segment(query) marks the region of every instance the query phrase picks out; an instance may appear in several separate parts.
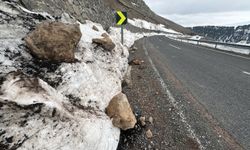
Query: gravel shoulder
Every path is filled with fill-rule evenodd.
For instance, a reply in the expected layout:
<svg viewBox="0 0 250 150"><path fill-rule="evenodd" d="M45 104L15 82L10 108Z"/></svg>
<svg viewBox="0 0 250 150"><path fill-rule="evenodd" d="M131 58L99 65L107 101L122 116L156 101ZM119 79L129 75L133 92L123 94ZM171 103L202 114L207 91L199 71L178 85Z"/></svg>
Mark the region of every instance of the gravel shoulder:
<svg viewBox="0 0 250 150"><path fill-rule="evenodd" d="M168 80L166 83L169 89L177 101L180 108L184 115L188 114L185 119L194 131L198 139L194 139L189 130L187 123L183 122L183 119L179 109L174 106L165 91L162 87L158 76L153 69L143 48L143 44L153 49L150 45L145 44L145 38L136 42L135 46L139 49L135 51L130 51L130 61L134 59L140 59L144 61L141 65L132 65L132 86L123 86L123 92L127 95L138 121L135 128L127 131L122 131L118 148L118 150L158 149L169 149L173 150L186 149L184 150L191 149L193 150L198 149L233 149L214 129L206 118L199 112L201 111L197 105L194 105L191 94L182 85L180 81L174 76L169 68L164 64L165 67L164 72ZM143 126L139 120L140 117L146 117L146 126ZM148 138L145 133L149 130L153 133L153 138ZM150 124L149 117L153 117L153 123ZM153 60L154 62L156 57L155 55Z"/></svg>

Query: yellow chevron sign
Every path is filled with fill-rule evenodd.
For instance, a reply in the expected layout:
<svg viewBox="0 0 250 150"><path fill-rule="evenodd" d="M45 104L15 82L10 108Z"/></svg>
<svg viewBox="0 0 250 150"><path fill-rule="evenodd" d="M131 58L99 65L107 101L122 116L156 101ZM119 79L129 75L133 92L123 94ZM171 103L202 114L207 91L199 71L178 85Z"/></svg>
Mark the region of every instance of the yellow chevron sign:
<svg viewBox="0 0 250 150"><path fill-rule="evenodd" d="M123 25L127 23L127 12L117 11L116 12L116 25Z"/></svg>

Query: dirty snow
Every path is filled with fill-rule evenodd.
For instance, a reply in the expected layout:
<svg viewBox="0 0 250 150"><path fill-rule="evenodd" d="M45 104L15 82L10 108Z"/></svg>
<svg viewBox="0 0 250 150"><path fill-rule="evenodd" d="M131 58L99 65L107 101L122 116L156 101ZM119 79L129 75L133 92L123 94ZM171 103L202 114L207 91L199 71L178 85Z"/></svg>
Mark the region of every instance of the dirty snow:
<svg viewBox="0 0 250 150"><path fill-rule="evenodd" d="M26 74L30 72L25 71L24 65L30 66L36 66L33 63L34 58L29 54L24 45L23 37L25 37L30 30L22 25L25 24L23 18L17 18L18 24L14 21L10 24L4 24L0 25L0 77L5 79L1 86L0 96L0 114L1 118L0 127L0 144L13 148L19 145L19 149L31 150L36 149L87 149L89 150L116 149L119 141L120 130L112 125L112 121L105 113L105 108L113 96L121 92L121 81L126 72L128 64L128 50L115 40L116 47L111 53L92 43L92 38L101 38L101 33L107 33L103 29L101 25L88 21L84 24L80 24L81 31L83 36L82 37L75 55L79 62L70 64L66 63L61 64L54 72L46 72L46 68L40 68L41 73L44 70L45 80L36 77L32 74L24 75L15 75L9 72L20 70ZM33 14L43 14L47 19L54 20L48 13L42 13L32 12L21 7L10 7L5 2L1 3L1 9L16 18L17 11L20 15ZM53 87L46 82L55 79L60 77L59 84ZM93 25L98 26L99 32L92 29ZM68 15L64 14L63 21L67 21ZM12 142L8 143L5 138L11 138ZM40 21L33 18L35 23Z"/></svg>
<svg viewBox="0 0 250 150"><path fill-rule="evenodd" d="M78 22L72 17L65 13L62 14L62 22L69 23L79 23L81 31L83 35L74 56L79 60L75 63L62 63L52 71L48 68L35 64L34 59L29 53L25 46L23 39L27 34L33 23L39 23L40 21L33 18L31 14L41 15L48 20L55 20L51 15L45 12L33 12L15 4L11 7L12 2L0 2L0 10L15 18L11 23L5 23L0 25L0 85L0 114L1 118L0 127L0 144L6 145L12 148L19 146L18 148L27 150L40 149L60 149L69 150L73 149L100 150L106 149L111 150L116 150L119 140L120 130L112 125L112 121L105 113L105 109L112 97L121 92L121 84L128 67L128 48L132 46L135 41L145 36L162 35L175 37L177 32L166 28L162 25L156 25L139 19L131 21L133 25L152 30L162 30L170 34L144 33L133 33L127 30L124 31L125 39L123 46L120 42L120 28L111 27L109 33L106 32L101 25L88 21L83 24ZM109 34L111 38L116 45L115 49L110 52L105 50L97 45L92 43L92 38L100 38L103 33ZM29 66L39 70L36 74L31 73ZM18 70L24 73L21 74L9 73ZM7 143L6 138L12 138L12 143ZM93 26L97 27L99 31L92 30ZM1 81L4 76L5 80L2 84ZM52 81L59 84L49 84ZM0 13L4 17L9 17ZM32 20L22 20L23 18ZM30 16L25 18L28 14Z"/></svg>
<svg viewBox="0 0 250 150"><path fill-rule="evenodd" d="M116 47L111 53L100 48L96 48L96 45L92 44L92 39L97 38L101 38L101 34L106 33L101 25L94 23L90 21L86 21L86 24L80 24L80 28L82 32L82 37L79 44L78 49L75 55L77 59L81 61L81 62L74 64L64 64L59 67L59 69L62 75L62 81L57 90L66 95L72 95L81 99L81 104L84 106L88 106L91 101L91 106L95 105L97 107L102 111L106 108L113 96L121 92L121 81L127 69L127 64L128 52L126 48L122 46L119 42L116 42ZM98 32L92 29L94 24L99 30Z"/></svg>

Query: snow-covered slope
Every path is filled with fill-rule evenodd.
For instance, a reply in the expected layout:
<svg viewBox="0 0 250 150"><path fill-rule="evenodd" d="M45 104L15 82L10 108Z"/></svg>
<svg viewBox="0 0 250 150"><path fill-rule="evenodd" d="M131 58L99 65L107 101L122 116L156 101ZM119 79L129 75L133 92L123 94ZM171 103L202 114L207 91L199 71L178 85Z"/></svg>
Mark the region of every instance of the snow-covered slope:
<svg viewBox="0 0 250 150"><path fill-rule="evenodd" d="M224 42L237 43L239 44L250 45L250 25L246 25L242 26L233 27L215 26L199 26L191 28L196 33L208 38L210 38L217 41Z"/></svg>

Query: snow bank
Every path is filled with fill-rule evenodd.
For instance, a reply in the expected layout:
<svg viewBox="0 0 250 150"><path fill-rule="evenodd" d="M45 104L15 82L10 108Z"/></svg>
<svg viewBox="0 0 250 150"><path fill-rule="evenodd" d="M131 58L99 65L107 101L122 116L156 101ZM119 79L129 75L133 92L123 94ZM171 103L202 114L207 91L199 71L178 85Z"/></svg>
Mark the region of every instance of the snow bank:
<svg viewBox="0 0 250 150"><path fill-rule="evenodd" d="M141 28L148 29L148 30L161 31L174 34L180 34L180 33L175 31L171 29L167 29L164 25L160 24L155 24L150 22L144 21L146 20L136 19L132 19L134 20L128 19L128 23L129 23L134 26Z"/></svg>
<svg viewBox="0 0 250 150"><path fill-rule="evenodd" d="M100 150L107 149L112 150L116 149L119 141L120 130L112 125L112 121L105 113L105 109L112 97L121 92L121 81L126 72L128 64L128 52L127 48L121 45L120 41L113 39L116 45L115 49L111 52L105 50L92 43L92 38L101 38L101 34L106 33L100 24L96 24L90 21L80 25L82 36L75 55L78 62L70 64L68 63L62 63L52 72L50 67L47 68L35 63L35 59L29 54L22 39L26 36L29 31L29 21L40 22L30 15L26 18L32 19L27 21L25 17L29 14L40 14L50 20L54 20L49 14L33 12L20 7L9 7L9 5L3 5L1 1L1 10L3 10L17 20L7 24L0 25L0 80L1 87L0 90L0 115L1 119L0 124L0 145L3 145L11 149L16 147L27 150L40 149L73 149ZM19 70L26 74L18 75L9 72ZM36 71L40 78L34 76L32 68ZM58 85L49 85L50 81L58 83ZM94 24L100 31L92 30ZM12 139L11 144L5 139ZM64 16L63 21L69 21ZM2 85L2 77L5 79ZM17 8L13 11L9 11L13 9ZM3 14L4 17L8 17Z"/></svg>
<svg viewBox="0 0 250 150"><path fill-rule="evenodd" d="M115 41L116 47L111 53L100 48L96 48L96 45L92 45L92 39L97 38L101 38L101 34L106 33L101 25L94 23L90 21L86 21L86 24L80 24L80 28L83 36L82 37L79 44L78 50L75 55L80 62L75 64L64 64L59 67L59 69L62 75L62 81L57 90L66 95L72 95L81 99L81 104L84 106L88 106L91 101L91 106L98 107L102 112L106 108L113 96L121 92L121 81L127 69L128 57L128 52L126 48L122 46L119 41ZM91 28L95 25L100 31L96 31Z"/></svg>
<svg viewBox="0 0 250 150"><path fill-rule="evenodd" d="M248 49L244 49L232 47L223 45L217 45L217 49L224 50L224 51L228 51L240 54L249 55L250 55L250 48Z"/></svg>
<svg viewBox="0 0 250 150"><path fill-rule="evenodd" d="M128 48L132 46L136 40L137 40L144 37L157 36L155 35L160 36L165 36L171 38L176 38L179 36L174 34L168 33L170 34L164 33L154 33L156 32L148 33L135 33L131 32L128 30L124 29L124 46ZM111 26L109 33L110 31L110 35L114 41L119 42L121 41L120 28L112 27Z"/></svg>

